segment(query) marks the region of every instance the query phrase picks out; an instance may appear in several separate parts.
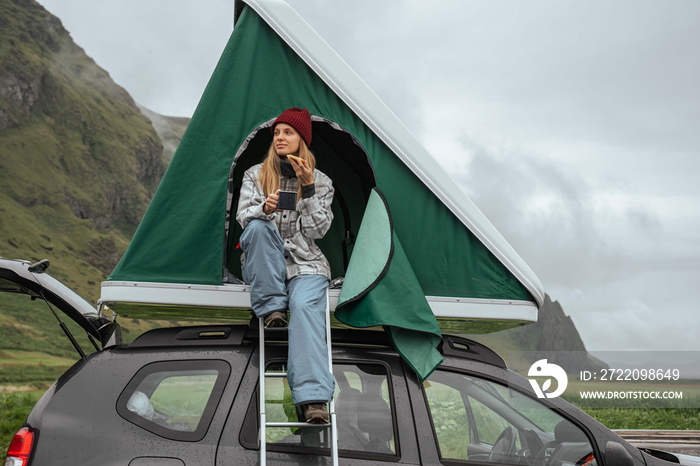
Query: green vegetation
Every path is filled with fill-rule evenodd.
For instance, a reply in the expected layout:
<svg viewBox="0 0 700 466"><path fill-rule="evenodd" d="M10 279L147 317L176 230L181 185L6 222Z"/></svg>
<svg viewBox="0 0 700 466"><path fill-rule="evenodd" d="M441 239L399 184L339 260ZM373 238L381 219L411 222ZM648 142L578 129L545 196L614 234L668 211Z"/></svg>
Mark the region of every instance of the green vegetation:
<svg viewBox="0 0 700 466"><path fill-rule="evenodd" d="M464 403L460 392L442 384L427 381L423 383L429 405L442 456L447 458L460 459L468 459L467 447L471 440L468 420ZM502 427L497 430L489 429L490 433L495 432L495 436L499 435Z"/></svg>
<svg viewBox="0 0 700 466"><path fill-rule="evenodd" d="M624 408L596 408L584 410L588 414L609 428L614 429L691 430L700 430L700 408L658 408L646 409Z"/></svg>
<svg viewBox="0 0 700 466"><path fill-rule="evenodd" d="M55 380L78 360L79 355L61 331L58 323L44 302L40 300L31 301L28 296L2 294L0 298L0 449L4 453L7 449L12 437L25 421L30 411L44 392ZM66 317L65 322L85 352L94 350L82 330Z"/></svg>
<svg viewBox="0 0 700 466"><path fill-rule="evenodd" d="M51 358L41 353L25 353L17 351L11 354L11 358L0 357L0 367L2 367L2 372L0 372L0 384L23 387L44 388L52 381L56 379L75 363L71 359Z"/></svg>
<svg viewBox="0 0 700 466"><path fill-rule="evenodd" d="M112 81L108 73L97 65L75 44L59 20L34 1L21 2L0 0L0 187L0 257L35 261L46 258L51 261L50 273L93 302L98 298L100 285L115 265L126 247L165 169L160 139L149 119L142 114L127 92ZM43 391L78 359L78 354L62 332L57 321L45 303L22 296L2 294L0 300L0 448L5 451L13 434L19 429ZM159 323L125 322L125 340L129 341ZM61 317L86 353L94 350L81 329L69 319ZM187 124L187 119L175 119L169 136L175 140Z"/></svg>
<svg viewBox="0 0 700 466"><path fill-rule="evenodd" d="M217 375L207 375L185 376L180 375L167 378L159 384L157 389L150 398L153 405L156 410L169 416L180 415L193 415L197 414L201 415L208 400L217 378Z"/></svg>
<svg viewBox="0 0 700 466"><path fill-rule="evenodd" d="M0 256L33 260L48 258L53 262L51 273L93 301L99 293L99 284L113 268L135 230L165 168L160 140L149 120L140 111L126 91L120 87L74 43L59 21L34 2L15 3L8 0L0 0L0 84L0 145L2 152L0 169Z"/></svg>
<svg viewBox="0 0 700 466"><path fill-rule="evenodd" d="M12 438L17 431L22 427L29 413L38 400L43 395L43 391L29 391L25 392L0 393L0 455L0 459L4 460L4 456L8 449Z"/></svg>
<svg viewBox="0 0 700 466"><path fill-rule="evenodd" d="M700 430L700 385L697 380L681 381L657 382L620 383L601 382L597 383L581 382L570 384L563 398L582 409L592 417L612 429L649 429L672 430ZM579 390L596 391L682 391L683 399L661 400L654 399L644 400L602 400L580 399Z"/></svg>
<svg viewBox="0 0 700 466"><path fill-rule="evenodd" d="M39 299L33 301L26 295L12 295L5 293L0 296L0 370L5 368L7 354L21 352L27 355L28 360L33 358L28 356L31 352L63 358L65 360L72 360L68 367L78 359L78 354L69 341L63 334L55 317L44 301ZM85 335L85 331L63 314L59 313L63 321L86 353L95 350Z"/></svg>

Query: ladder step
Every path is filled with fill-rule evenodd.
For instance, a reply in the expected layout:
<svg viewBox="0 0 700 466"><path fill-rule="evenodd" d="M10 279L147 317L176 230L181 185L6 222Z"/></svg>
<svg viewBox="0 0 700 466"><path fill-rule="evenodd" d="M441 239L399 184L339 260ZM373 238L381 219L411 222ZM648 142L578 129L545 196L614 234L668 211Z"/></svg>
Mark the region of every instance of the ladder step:
<svg viewBox="0 0 700 466"><path fill-rule="evenodd" d="M331 427L331 424L316 424L301 422L266 422L265 425L267 427L306 427L323 428L327 428Z"/></svg>
<svg viewBox="0 0 700 466"><path fill-rule="evenodd" d="M266 327L265 326L264 331L266 334L283 333L288 333L288 327Z"/></svg>
<svg viewBox="0 0 700 466"><path fill-rule="evenodd" d="M285 372L265 372L264 375L265 377L276 378L285 378L287 377L287 373Z"/></svg>

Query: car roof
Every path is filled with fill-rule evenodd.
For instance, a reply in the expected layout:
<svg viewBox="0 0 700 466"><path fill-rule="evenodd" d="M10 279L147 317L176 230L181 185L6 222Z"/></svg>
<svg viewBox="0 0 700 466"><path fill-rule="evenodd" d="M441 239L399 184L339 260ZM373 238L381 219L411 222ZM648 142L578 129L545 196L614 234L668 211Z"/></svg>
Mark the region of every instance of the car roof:
<svg viewBox="0 0 700 466"><path fill-rule="evenodd" d="M155 329L145 332L127 346L131 348L185 347L199 346L240 346L246 341L257 343L259 336L258 319L254 318L248 325L211 325L161 328ZM443 334L443 340L439 348L442 354L446 356L477 361L505 369L507 368L505 361L494 351L480 343L457 335ZM331 337L334 345L346 345L372 347L394 348L386 332L373 330L353 329L333 329ZM266 329L266 341L287 341L287 328Z"/></svg>

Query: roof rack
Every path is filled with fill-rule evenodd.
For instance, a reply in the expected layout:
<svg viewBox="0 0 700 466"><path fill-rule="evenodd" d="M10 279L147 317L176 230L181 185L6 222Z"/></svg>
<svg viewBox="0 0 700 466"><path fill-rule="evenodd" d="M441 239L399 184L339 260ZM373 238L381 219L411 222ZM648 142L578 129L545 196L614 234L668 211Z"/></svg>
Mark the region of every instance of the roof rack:
<svg viewBox="0 0 700 466"><path fill-rule="evenodd" d="M160 328L147 331L138 337L127 346L131 347L210 346L219 346L240 345L245 341L257 341L259 337L258 330L259 326L257 318L253 318L248 325L199 325L195 326ZM391 343L387 335L382 331L359 329L332 329L332 341L337 344L348 344L359 343L365 346L374 346L391 347ZM286 342L288 338L287 327L269 330L266 340L273 342Z"/></svg>
<svg viewBox="0 0 700 466"><path fill-rule="evenodd" d="M148 331L138 337L127 346L136 347L234 346L240 345L245 341L257 341L259 337L259 324L257 318L253 318L248 325L215 325L161 328ZM507 365L502 357L485 345L459 336L443 334L443 341L439 349L444 356L449 356L470 359L506 369ZM391 342L386 333L382 331L362 329L332 329L332 340L335 344L346 345L359 344L363 346L369 346L392 347ZM287 328L271 329L265 339L271 342L286 342L288 338Z"/></svg>
<svg viewBox="0 0 700 466"><path fill-rule="evenodd" d="M248 329L248 325L214 325L210 326L201 326L158 328L145 332L128 345L130 347L156 347L179 346L201 346L240 345L243 341L246 333Z"/></svg>
<svg viewBox="0 0 700 466"><path fill-rule="evenodd" d="M452 356L462 358L467 358L506 369L507 367L505 360L494 351L483 344L468 339L453 335L443 335L443 342L440 348L441 353L446 356Z"/></svg>

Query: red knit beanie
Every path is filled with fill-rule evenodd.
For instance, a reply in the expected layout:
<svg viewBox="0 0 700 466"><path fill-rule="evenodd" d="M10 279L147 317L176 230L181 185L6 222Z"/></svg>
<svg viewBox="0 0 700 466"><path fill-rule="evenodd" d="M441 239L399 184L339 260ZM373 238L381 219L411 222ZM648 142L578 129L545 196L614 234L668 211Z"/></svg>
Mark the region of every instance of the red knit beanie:
<svg viewBox="0 0 700 466"><path fill-rule="evenodd" d="M307 109L302 109L295 107L286 110L275 120L271 127L271 131L274 136L274 128L279 123L286 123L293 127L300 135L308 147L311 143L312 137L312 127L310 114Z"/></svg>

